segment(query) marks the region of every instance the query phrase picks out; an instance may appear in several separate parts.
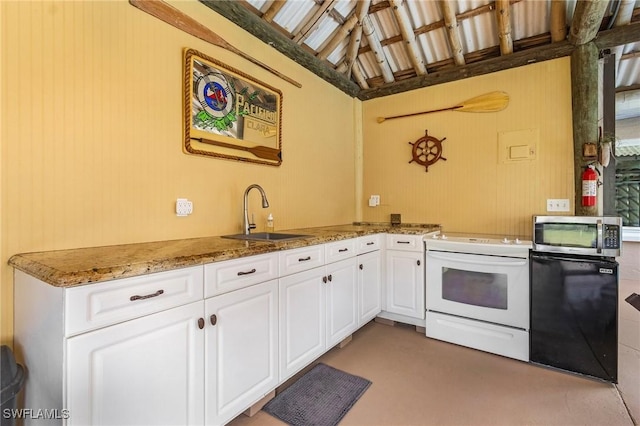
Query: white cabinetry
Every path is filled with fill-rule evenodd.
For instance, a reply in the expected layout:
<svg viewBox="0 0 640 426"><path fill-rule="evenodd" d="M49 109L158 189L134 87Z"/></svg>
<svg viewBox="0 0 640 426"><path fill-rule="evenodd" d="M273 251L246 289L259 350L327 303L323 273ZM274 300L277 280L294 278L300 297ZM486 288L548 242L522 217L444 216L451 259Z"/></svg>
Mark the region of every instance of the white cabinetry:
<svg viewBox="0 0 640 426"><path fill-rule="evenodd" d="M284 381L329 349L355 331L358 326L358 292L356 276L356 239L350 239L324 245L324 254L317 252L310 252L309 247L280 252L281 275L287 275L280 278L279 283L280 315L280 380ZM326 259L327 265L316 267L321 259Z"/></svg>
<svg viewBox="0 0 640 426"><path fill-rule="evenodd" d="M276 387L278 383L278 311L277 280L272 280L214 297L205 300L206 333L205 338L205 369L206 373L205 392L205 424L210 425L224 424L232 419Z"/></svg>
<svg viewBox="0 0 640 426"><path fill-rule="evenodd" d="M424 251L422 240L422 236L394 234L388 234L387 239L386 262L386 305L382 317L400 321L424 327L425 311L425 284Z"/></svg>
<svg viewBox="0 0 640 426"><path fill-rule="evenodd" d="M139 277L69 288L54 287L19 271L15 272L15 346L20 349L29 372L25 390L25 407L55 410L67 409L69 416L65 423L70 425L139 424L202 424L204 409L204 333L203 278L202 267L193 267ZM38 424L38 419L26 418L25 424Z"/></svg>
<svg viewBox="0 0 640 426"><path fill-rule="evenodd" d="M382 235L371 235L357 238L357 249L358 253L357 260L357 275L359 302L358 305L359 310L358 315L358 327L362 326L374 318L381 312L382 306L382 290L381 247Z"/></svg>
<svg viewBox="0 0 640 426"><path fill-rule="evenodd" d="M199 328L198 320L203 314L203 301L190 304L79 335L67 340L67 401L65 405L70 414L68 425L126 425L159 424L172 425L203 424L204 372L204 332Z"/></svg>
<svg viewBox="0 0 640 426"><path fill-rule="evenodd" d="M326 329L325 284L323 280L325 276L324 267L319 267L297 273L279 279L279 292L280 308L279 313L280 343L280 380L284 381L322 354L326 348Z"/></svg>

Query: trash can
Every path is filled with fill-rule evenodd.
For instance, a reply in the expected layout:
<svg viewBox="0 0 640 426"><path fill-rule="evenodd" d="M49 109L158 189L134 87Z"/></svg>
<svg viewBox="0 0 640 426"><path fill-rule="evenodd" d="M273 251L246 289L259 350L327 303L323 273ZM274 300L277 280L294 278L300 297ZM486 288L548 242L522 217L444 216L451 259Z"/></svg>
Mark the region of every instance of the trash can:
<svg viewBox="0 0 640 426"><path fill-rule="evenodd" d="M25 376L24 369L21 365L16 363L13 353L8 346L4 345L0 347L0 380L1 384L0 397L0 426L11 426L15 425L15 417L11 411L17 409L17 396L24 384Z"/></svg>

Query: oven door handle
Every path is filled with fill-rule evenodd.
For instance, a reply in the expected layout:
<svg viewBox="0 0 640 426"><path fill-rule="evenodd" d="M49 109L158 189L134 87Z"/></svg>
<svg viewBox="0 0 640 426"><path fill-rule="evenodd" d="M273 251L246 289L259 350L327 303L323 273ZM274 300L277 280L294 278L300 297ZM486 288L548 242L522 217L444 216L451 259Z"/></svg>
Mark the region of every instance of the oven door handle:
<svg viewBox="0 0 640 426"><path fill-rule="evenodd" d="M479 265L504 266L523 266L527 265L527 259L509 260L505 260L497 262L493 262L488 260L484 260L487 256L483 256L482 262L463 259L457 258L454 259L450 257L442 255L435 254L432 250L427 253L427 258L430 258L440 260L470 264Z"/></svg>

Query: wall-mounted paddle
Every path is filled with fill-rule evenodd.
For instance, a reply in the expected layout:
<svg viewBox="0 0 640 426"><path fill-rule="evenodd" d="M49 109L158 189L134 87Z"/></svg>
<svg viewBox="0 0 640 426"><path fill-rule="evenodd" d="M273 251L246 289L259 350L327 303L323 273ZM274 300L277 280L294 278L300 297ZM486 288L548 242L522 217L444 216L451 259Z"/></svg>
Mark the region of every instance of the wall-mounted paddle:
<svg viewBox="0 0 640 426"><path fill-rule="evenodd" d="M377 120L379 124L386 120L414 116L418 115L451 110L463 112L495 112L503 110L509 104L509 97L507 93L500 91L495 91L472 98L462 102L452 107L406 114L387 117L378 117Z"/></svg>
<svg viewBox="0 0 640 426"><path fill-rule="evenodd" d="M264 146L258 146L248 147L221 142L204 138L190 138L192 139L206 144L218 146L233 149L239 150L246 151L250 153L259 158L274 161L281 161L281 150Z"/></svg>
<svg viewBox="0 0 640 426"><path fill-rule="evenodd" d="M220 36L199 22L175 8L169 4L161 0L129 0L130 4L139 9L173 26L178 29L212 44L230 51L244 58L297 87L302 88L301 84L240 50L229 43Z"/></svg>

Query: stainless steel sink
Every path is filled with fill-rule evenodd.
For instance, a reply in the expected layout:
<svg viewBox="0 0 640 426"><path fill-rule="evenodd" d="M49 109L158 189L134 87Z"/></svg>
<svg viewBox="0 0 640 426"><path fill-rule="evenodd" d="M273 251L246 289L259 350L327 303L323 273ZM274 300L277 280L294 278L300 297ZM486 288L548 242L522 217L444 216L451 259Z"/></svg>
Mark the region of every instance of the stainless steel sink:
<svg viewBox="0 0 640 426"><path fill-rule="evenodd" d="M241 234L225 235L221 237L223 238L236 239L241 240L264 241L280 241L298 239L310 237L310 235L296 234L279 233L261 232L246 234Z"/></svg>

